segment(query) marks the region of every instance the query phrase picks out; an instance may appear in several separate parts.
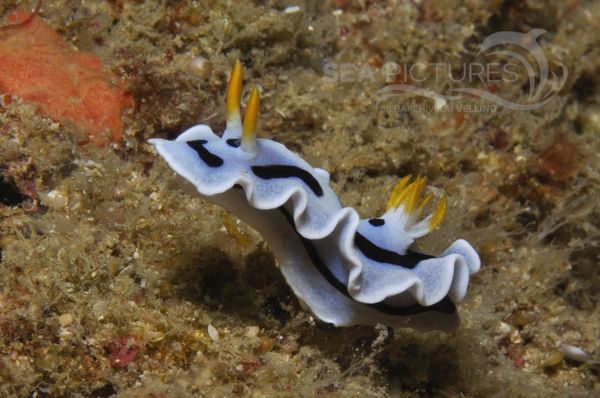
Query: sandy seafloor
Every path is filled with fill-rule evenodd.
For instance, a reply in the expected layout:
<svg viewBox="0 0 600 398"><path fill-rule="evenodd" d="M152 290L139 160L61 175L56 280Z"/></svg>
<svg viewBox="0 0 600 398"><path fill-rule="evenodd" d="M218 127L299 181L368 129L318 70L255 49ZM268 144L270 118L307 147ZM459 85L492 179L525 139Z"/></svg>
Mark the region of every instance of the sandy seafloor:
<svg viewBox="0 0 600 398"><path fill-rule="evenodd" d="M0 397L214 397L237 396L270 397L599 397L600 299L600 172L600 33L600 1L425 1L172 1L47 1L40 15L76 49L94 54L125 82L135 104L123 113L123 141L102 147L81 143L84 134L73 124L54 122L17 98L1 107L0 164L3 190L13 191L0 207ZM428 176L429 185L449 197L449 210L440 229L418 241L418 249L435 254L459 237L469 240L480 252L484 264L459 309L463 323L454 334L373 327L332 328L315 320L300 306L280 274L266 241L217 207L182 192L173 173L146 141L152 137L170 138L199 121L220 132L224 125L224 92L231 65L239 58L245 66L247 88L257 84L262 94L260 136L280 141L315 165L331 171L332 185L345 205L355 207L364 218L381 214L394 183L405 174ZM380 71L387 62L461 64L475 61L483 39L496 31L527 32L534 28L548 31L538 39L552 72L562 63L568 69L568 79L549 103L533 111L477 109L490 102L470 97L453 103L470 105L469 111L401 110L382 113L369 98L387 84ZM515 103L527 103L528 81L520 70L518 82L495 84L493 93ZM442 93L453 84L447 75L419 82L419 87ZM327 79L323 65L351 65L345 81ZM584 350L592 358L585 363L565 357L560 350L566 343ZM432 105L432 100L400 92L396 104ZM1 16L19 8L32 9L33 2L2 1ZM410 81L399 73L395 83Z"/></svg>

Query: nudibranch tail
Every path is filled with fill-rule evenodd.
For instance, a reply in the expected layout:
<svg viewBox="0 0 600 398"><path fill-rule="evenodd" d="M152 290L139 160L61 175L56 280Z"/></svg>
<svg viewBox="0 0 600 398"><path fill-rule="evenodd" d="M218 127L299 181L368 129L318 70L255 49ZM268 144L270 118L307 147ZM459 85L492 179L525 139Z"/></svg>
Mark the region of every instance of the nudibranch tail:
<svg viewBox="0 0 600 398"><path fill-rule="evenodd" d="M243 74L242 66L239 60L237 60L233 67L228 85L226 96L226 128L223 137L226 138L239 138L242 130L240 110L241 94L242 90Z"/></svg>
<svg viewBox="0 0 600 398"><path fill-rule="evenodd" d="M243 124L243 129L241 141L241 147L245 152L257 153L256 138L257 123L260 105L260 98L258 89L255 87L251 92L247 107L245 112Z"/></svg>

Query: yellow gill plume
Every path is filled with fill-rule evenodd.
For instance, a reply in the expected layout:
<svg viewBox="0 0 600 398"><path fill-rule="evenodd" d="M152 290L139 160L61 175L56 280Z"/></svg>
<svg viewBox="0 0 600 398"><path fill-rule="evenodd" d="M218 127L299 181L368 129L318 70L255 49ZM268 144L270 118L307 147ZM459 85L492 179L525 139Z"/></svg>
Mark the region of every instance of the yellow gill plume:
<svg viewBox="0 0 600 398"><path fill-rule="evenodd" d="M411 178L410 175L401 179L392 192L390 199L387 206L388 210L397 208L403 205L406 213L411 213L425 185L425 178L419 177L412 183L408 184Z"/></svg>
<svg viewBox="0 0 600 398"><path fill-rule="evenodd" d="M410 184L407 189L408 193L404 202L404 208L407 213L412 213L419 198L422 192L426 182L426 177L418 177L414 183Z"/></svg>
<svg viewBox="0 0 600 398"><path fill-rule="evenodd" d="M419 204L418 207L418 211L420 212L424 209L434 196L433 193L430 193L426 195Z"/></svg>
<svg viewBox="0 0 600 398"><path fill-rule="evenodd" d="M388 202L386 211L394 210L403 205L403 210L409 217L411 223L415 222L425 208L429 203L433 197L433 193L427 194L424 198L420 199L426 185L426 177L419 177L410 184L411 177L410 175L401 179L393 189ZM440 200L434 212L419 224L426 223L426 225L419 225L415 224L415 230L420 230L425 227L429 231L436 229L441 223L444 217L447 207L447 200L444 195Z"/></svg>
<svg viewBox="0 0 600 398"><path fill-rule="evenodd" d="M432 231L438 227L441 223L445 215L447 207L447 200L444 195L440 200L436 209L432 215L431 219L429 222L429 231Z"/></svg>
<svg viewBox="0 0 600 398"><path fill-rule="evenodd" d="M407 175L400 180L395 186L391 194L386 207L386 211L399 206L400 202L398 200L404 189L412 177L411 175Z"/></svg>
<svg viewBox="0 0 600 398"><path fill-rule="evenodd" d="M244 151L256 153L257 149L256 144L256 137L257 123L260 105L260 97L258 89L256 87L252 89L248 102L244 116L242 137L241 142L241 147Z"/></svg>

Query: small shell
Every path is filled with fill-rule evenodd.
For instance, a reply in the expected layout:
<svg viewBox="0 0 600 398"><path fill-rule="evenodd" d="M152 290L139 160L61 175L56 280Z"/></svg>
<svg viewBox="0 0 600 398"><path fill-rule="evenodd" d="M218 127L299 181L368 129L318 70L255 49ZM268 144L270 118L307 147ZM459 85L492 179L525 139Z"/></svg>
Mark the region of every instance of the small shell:
<svg viewBox="0 0 600 398"><path fill-rule="evenodd" d="M566 359L568 359L579 362L588 362L591 358L591 356L581 349L577 347L571 345L565 344L561 344L560 349L561 353L563 354Z"/></svg>
<svg viewBox="0 0 600 398"><path fill-rule="evenodd" d="M299 6L293 5L294 6L289 6L283 10L283 13L287 14L291 14L296 13L301 11L301 9Z"/></svg>
<svg viewBox="0 0 600 398"><path fill-rule="evenodd" d="M246 332L245 336L249 338L253 338L257 337L260 331L260 328L257 326L248 326L246 330Z"/></svg>
<svg viewBox="0 0 600 398"><path fill-rule="evenodd" d="M211 324L209 324L207 329L209 337L214 341L212 342L218 342L219 338L219 333L217 329Z"/></svg>

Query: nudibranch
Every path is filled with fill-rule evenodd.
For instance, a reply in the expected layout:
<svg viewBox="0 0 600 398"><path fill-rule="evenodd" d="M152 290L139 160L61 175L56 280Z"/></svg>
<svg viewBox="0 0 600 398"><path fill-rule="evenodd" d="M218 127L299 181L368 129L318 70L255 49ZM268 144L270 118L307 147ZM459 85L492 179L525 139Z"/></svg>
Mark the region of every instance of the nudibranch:
<svg viewBox="0 0 600 398"><path fill-rule="evenodd" d="M439 225L445 213L447 204L445 198L441 198L433 212L425 217L421 216L434 195L421 196L425 188L425 178L404 177L393 189L385 214L378 218L360 219L356 209L343 207L330 185L328 172L310 165L283 145L272 140L256 138L259 108L259 94L256 88L251 91L242 123L240 112L242 85L242 67L238 60L233 68L226 94L226 129L220 138L206 125L197 125L180 134L174 141L159 139L148 140L168 164L196 194L223 207L256 229L268 243L278 262L285 279L303 306L323 321L338 326L385 324L394 327L410 327L425 330L453 330L459 325L455 304L465 298L470 276L480 269L480 257L468 242L458 239L438 257L422 254L409 249L415 239L424 236Z"/></svg>

